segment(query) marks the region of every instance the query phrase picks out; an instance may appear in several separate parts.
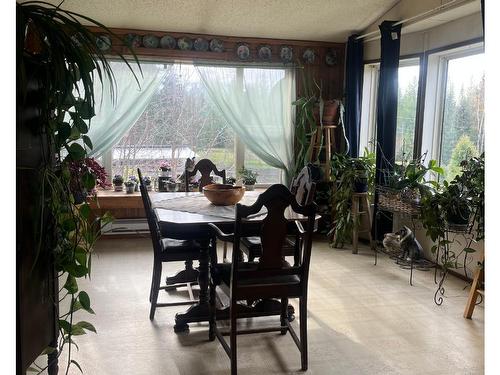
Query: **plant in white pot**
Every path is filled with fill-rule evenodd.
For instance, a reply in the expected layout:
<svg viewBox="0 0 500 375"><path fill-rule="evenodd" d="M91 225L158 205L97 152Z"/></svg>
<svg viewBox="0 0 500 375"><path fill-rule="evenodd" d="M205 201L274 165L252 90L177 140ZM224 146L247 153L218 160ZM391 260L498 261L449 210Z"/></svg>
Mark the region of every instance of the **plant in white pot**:
<svg viewBox="0 0 500 375"><path fill-rule="evenodd" d="M112 181L114 186L114 191L123 191L123 186L124 180L122 176L118 174L114 176Z"/></svg>
<svg viewBox="0 0 500 375"><path fill-rule="evenodd" d="M134 193L135 188L136 184L134 181L130 180L124 182L124 184L126 188L126 192L127 194L131 194Z"/></svg>
<svg viewBox="0 0 500 375"><path fill-rule="evenodd" d="M255 172L251 170L244 167L242 167L239 171L238 173L244 184L247 191L251 191L254 190L255 185L257 181L257 176L259 175Z"/></svg>

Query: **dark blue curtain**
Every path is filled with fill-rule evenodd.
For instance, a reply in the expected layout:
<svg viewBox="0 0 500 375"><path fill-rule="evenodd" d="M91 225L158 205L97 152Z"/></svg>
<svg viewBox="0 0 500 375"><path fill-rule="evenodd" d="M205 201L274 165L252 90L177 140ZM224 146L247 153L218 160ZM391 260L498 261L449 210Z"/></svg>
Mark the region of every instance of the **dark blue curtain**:
<svg viewBox="0 0 500 375"><path fill-rule="evenodd" d="M485 35L485 0L481 0L481 10L482 22L483 34L483 38Z"/></svg>
<svg viewBox="0 0 500 375"><path fill-rule="evenodd" d="M345 109L345 126L346 136L349 142L349 155L357 158L359 150L359 138L361 119L361 106L363 78L363 43L362 39L356 39L358 35L353 35L349 37L347 45L346 68L346 78Z"/></svg>
<svg viewBox="0 0 500 375"><path fill-rule="evenodd" d="M376 160L376 174L375 178L377 184L383 184L383 170L392 170L395 157L396 131L397 121L398 83L398 73L400 48L401 25L394 26L395 21L385 21L379 26L381 34L381 54L380 71L377 104L377 137ZM375 220L377 240L383 239L383 233L392 232L392 217L389 215L377 215L377 220ZM377 212L378 194L375 195L375 212Z"/></svg>

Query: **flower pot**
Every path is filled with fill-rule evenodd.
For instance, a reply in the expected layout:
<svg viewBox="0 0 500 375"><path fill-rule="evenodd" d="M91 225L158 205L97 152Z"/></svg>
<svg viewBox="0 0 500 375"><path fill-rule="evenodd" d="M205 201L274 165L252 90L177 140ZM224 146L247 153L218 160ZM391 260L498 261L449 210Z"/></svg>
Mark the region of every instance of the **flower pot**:
<svg viewBox="0 0 500 375"><path fill-rule="evenodd" d="M127 194L131 194L134 193L135 187L135 185L131 185L133 186L126 186L126 192Z"/></svg>
<svg viewBox="0 0 500 375"><path fill-rule="evenodd" d="M152 191L152 185L150 184L146 185L145 184L147 191Z"/></svg>
<svg viewBox="0 0 500 375"><path fill-rule="evenodd" d="M171 171L169 170L161 170L160 172L160 176L163 177L170 177Z"/></svg>
<svg viewBox="0 0 500 375"><path fill-rule="evenodd" d="M328 100L324 102L323 115L323 123L328 124L336 123L335 122L337 115L339 106L337 101L333 100Z"/></svg>
<svg viewBox="0 0 500 375"><path fill-rule="evenodd" d="M253 191L255 186L254 184L250 185L245 184L245 187L246 191Z"/></svg>
<svg viewBox="0 0 500 375"><path fill-rule="evenodd" d="M355 193L363 193L368 191L368 180L365 178L359 178L354 181L354 186L353 188Z"/></svg>
<svg viewBox="0 0 500 375"><path fill-rule="evenodd" d="M134 189L135 192L138 192L139 190L139 185L140 184L136 183Z"/></svg>
<svg viewBox="0 0 500 375"><path fill-rule="evenodd" d="M174 182L168 182L166 183L167 189L167 191L170 192L175 192L176 190L177 184Z"/></svg>
<svg viewBox="0 0 500 375"><path fill-rule="evenodd" d="M117 185L115 183L114 187L114 191L118 192L123 191L123 184Z"/></svg>

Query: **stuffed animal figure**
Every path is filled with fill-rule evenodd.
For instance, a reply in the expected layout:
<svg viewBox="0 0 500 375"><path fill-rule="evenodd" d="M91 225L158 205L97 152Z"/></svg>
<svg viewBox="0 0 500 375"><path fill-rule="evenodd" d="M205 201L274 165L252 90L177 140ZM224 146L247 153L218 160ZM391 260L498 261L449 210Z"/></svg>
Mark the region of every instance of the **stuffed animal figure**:
<svg viewBox="0 0 500 375"><path fill-rule="evenodd" d="M400 236L400 245L402 253L401 254L401 258L408 260L417 260L421 259L423 255L423 251L422 247L416 239L414 233L405 225L401 230L395 233Z"/></svg>

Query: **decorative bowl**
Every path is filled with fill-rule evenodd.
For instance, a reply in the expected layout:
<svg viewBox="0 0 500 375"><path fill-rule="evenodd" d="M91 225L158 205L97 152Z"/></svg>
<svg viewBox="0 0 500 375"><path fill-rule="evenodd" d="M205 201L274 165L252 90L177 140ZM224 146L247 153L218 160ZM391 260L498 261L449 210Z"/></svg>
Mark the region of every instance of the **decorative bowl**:
<svg viewBox="0 0 500 375"><path fill-rule="evenodd" d="M104 51L106 51L110 49L112 44L110 36L106 34L101 34L96 37L96 44L99 50Z"/></svg>
<svg viewBox="0 0 500 375"><path fill-rule="evenodd" d="M248 45L244 43L239 43L237 46L236 53L239 59L242 60L247 60L250 58L251 52L250 54L250 49Z"/></svg>
<svg viewBox="0 0 500 375"><path fill-rule="evenodd" d="M164 35L160 40L160 44L161 48L171 49L175 49L177 45L176 39L173 37L169 35Z"/></svg>
<svg viewBox="0 0 500 375"><path fill-rule="evenodd" d="M160 40L160 38L155 35L149 34L143 36L142 41L143 46L147 48L158 48Z"/></svg>
<svg viewBox="0 0 500 375"><path fill-rule="evenodd" d="M266 61L271 61L272 57L272 51L271 46L267 45L261 45L258 51L258 55L261 60Z"/></svg>
<svg viewBox="0 0 500 375"><path fill-rule="evenodd" d="M293 56L293 51L292 47L288 46L282 46L280 50L280 58L283 63L288 63L292 62Z"/></svg>
<svg viewBox="0 0 500 375"><path fill-rule="evenodd" d="M315 59L315 54L314 50L310 49L306 49L303 54L303 59L304 63L309 64L313 64Z"/></svg>
<svg viewBox="0 0 500 375"><path fill-rule="evenodd" d="M235 186L227 184L210 184L203 187L203 192L206 198L215 205L222 206L234 205L240 201L244 195L245 191L245 187L239 186Z"/></svg>
<svg viewBox="0 0 500 375"><path fill-rule="evenodd" d="M199 51L208 51L209 47L209 43L206 39L202 38L196 38L194 42L194 50Z"/></svg>
<svg viewBox="0 0 500 375"><path fill-rule="evenodd" d="M193 40L190 38L186 37L182 37L177 40L177 44L180 50L191 50L193 47Z"/></svg>
<svg viewBox="0 0 500 375"><path fill-rule="evenodd" d="M210 50L213 52L222 52L224 51L223 42L219 39L212 39L210 42Z"/></svg>

